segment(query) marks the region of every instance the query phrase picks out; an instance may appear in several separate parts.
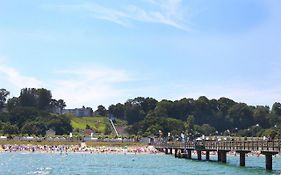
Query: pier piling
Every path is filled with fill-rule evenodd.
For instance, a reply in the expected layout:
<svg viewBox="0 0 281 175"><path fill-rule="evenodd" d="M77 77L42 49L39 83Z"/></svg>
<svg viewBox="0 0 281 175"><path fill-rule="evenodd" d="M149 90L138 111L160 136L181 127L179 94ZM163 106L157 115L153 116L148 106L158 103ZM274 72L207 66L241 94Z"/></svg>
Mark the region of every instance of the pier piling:
<svg viewBox="0 0 281 175"><path fill-rule="evenodd" d="M178 149L174 149L175 153L174 153L176 158L180 157L179 156L178 153Z"/></svg>
<svg viewBox="0 0 281 175"><path fill-rule="evenodd" d="M190 149L188 150L187 151L187 159L191 159L192 158L192 154Z"/></svg>
<svg viewBox="0 0 281 175"><path fill-rule="evenodd" d="M197 149L197 154L198 160L202 160L202 152L198 150Z"/></svg>
<svg viewBox="0 0 281 175"><path fill-rule="evenodd" d="M245 160L246 154L250 152L251 151L236 151L236 153L239 153L240 157L240 166L245 167Z"/></svg>
<svg viewBox="0 0 281 175"><path fill-rule="evenodd" d="M206 151L206 160L209 161L210 159L210 151Z"/></svg>
<svg viewBox="0 0 281 175"><path fill-rule="evenodd" d="M260 153L266 156L265 157L266 170L272 170L272 156L276 154L278 154L278 152L263 151Z"/></svg>
<svg viewBox="0 0 281 175"><path fill-rule="evenodd" d="M218 162L226 163L227 161L227 152L230 152L227 150L218 150Z"/></svg>
<svg viewBox="0 0 281 175"><path fill-rule="evenodd" d="M209 161L210 159L210 151L217 151L217 157L218 155L217 161L223 163L227 163L227 153L230 151L234 151L239 154L240 166L245 168L246 160L246 155L251 152L256 151L260 151L265 157L265 164L266 170L272 170L272 156L280 153L280 140L266 141L245 140L237 139L239 140L225 141L215 141L209 140L211 141L192 142L192 141L185 143L184 147L181 143L176 143L161 145L158 147L156 149L166 154L170 154L176 156L174 157L181 158L192 159L192 151L197 151L197 160L202 160L202 151L206 152L206 160Z"/></svg>

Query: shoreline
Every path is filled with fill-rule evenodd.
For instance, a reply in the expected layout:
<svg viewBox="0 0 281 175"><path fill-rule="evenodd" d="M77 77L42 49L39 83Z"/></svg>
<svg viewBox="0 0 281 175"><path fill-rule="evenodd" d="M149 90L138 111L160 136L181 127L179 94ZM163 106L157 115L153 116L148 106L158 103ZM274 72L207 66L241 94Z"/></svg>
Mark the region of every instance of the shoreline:
<svg viewBox="0 0 281 175"><path fill-rule="evenodd" d="M135 143L114 143L108 142L102 143L82 142L79 144L75 144L71 145L67 144L44 144L46 145L40 144L27 143L11 144L8 143L4 144L0 144L0 153L54 153L63 154L74 153L97 154L161 154L165 155L165 153L159 151L152 145L147 145ZM259 151L255 151L247 154L246 157L250 157L254 156L259 157L264 157ZM232 156L234 157L239 156L239 153L232 151L227 153L228 156ZM217 152L215 151L210 152L210 156L217 156ZM192 150L192 156L197 156L197 152ZM202 156L205 156L205 151L202 151ZM280 155L278 154L273 157L279 157Z"/></svg>
<svg viewBox="0 0 281 175"><path fill-rule="evenodd" d="M0 153L54 153L65 154L72 153L80 153L99 154L160 154L162 153L157 150L156 150L154 146L149 145L139 146L108 146L89 146L84 143L79 144L81 145L44 145L22 144L10 144L0 145Z"/></svg>

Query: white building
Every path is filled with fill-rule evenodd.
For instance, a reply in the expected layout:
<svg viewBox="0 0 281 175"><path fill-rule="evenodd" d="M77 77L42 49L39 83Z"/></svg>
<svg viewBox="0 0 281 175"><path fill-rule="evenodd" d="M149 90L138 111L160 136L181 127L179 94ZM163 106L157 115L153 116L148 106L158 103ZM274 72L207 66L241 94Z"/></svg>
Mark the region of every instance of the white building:
<svg viewBox="0 0 281 175"><path fill-rule="evenodd" d="M62 110L62 114L65 114L70 113L77 117L93 116L93 112L92 108L88 107L86 108L83 106L82 108L68 109L64 109Z"/></svg>

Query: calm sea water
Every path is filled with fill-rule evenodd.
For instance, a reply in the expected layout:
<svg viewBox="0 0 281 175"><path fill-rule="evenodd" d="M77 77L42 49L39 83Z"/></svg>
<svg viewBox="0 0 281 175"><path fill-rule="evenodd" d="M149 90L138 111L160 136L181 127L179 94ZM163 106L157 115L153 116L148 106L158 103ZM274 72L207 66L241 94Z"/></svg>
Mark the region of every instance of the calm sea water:
<svg viewBox="0 0 281 175"><path fill-rule="evenodd" d="M70 154L66 155L54 154L26 153L28 154L20 153L0 153L0 175L43 174L49 174L56 175L60 174L81 175L87 174L108 175L214 175L238 175L277 174L281 172L281 157L273 157L273 168L276 170L272 172L268 172L264 170L264 157L246 157L246 168L242 168L238 166L239 162L239 157L228 157L228 164L221 164L212 162L178 159L168 155L116 155L108 154L110 155L102 154ZM211 157L214 161L217 157Z"/></svg>

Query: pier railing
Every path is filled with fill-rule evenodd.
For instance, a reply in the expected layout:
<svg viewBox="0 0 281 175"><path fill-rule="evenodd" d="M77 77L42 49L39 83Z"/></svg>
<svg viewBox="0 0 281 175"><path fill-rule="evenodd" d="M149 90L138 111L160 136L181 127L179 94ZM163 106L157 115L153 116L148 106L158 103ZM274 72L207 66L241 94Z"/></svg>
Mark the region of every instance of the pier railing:
<svg viewBox="0 0 281 175"><path fill-rule="evenodd" d="M280 152L281 142L280 140L264 141L259 140L257 141L190 141L186 143L178 142L171 142L163 143L156 145L159 147L166 147L182 149L188 149L197 150L197 148L199 148L203 150L219 150L240 151L265 151Z"/></svg>
<svg viewBox="0 0 281 175"><path fill-rule="evenodd" d="M238 140L226 141L225 140L221 141L205 141L199 140L201 141L189 141L185 143L179 142L174 142L160 143L155 145L158 150L166 153L167 154L175 154L175 157L191 159L192 157L192 150L196 150L198 160L202 160L202 151L205 151L206 155L206 160L210 160L210 152L213 151L217 152L218 162L227 163L227 152L232 151L239 153L240 157L240 166L245 166L245 157L247 153L254 152L259 152L265 156L265 160L266 170L272 170L272 156L280 153L280 148L281 140L246 140L242 141Z"/></svg>

